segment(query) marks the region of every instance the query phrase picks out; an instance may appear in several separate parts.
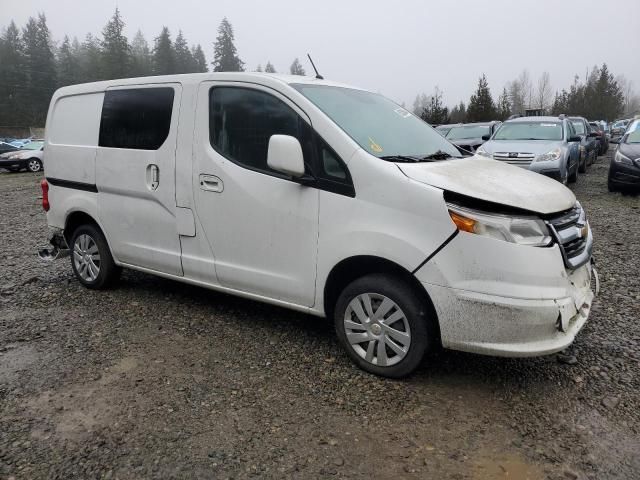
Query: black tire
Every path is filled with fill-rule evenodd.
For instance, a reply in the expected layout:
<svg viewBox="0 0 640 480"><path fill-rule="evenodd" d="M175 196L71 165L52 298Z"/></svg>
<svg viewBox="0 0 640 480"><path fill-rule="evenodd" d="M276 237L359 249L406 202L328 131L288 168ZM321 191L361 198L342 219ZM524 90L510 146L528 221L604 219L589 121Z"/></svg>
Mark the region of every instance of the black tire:
<svg viewBox="0 0 640 480"><path fill-rule="evenodd" d="M344 289L337 301L334 316L335 327L339 341L353 362L365 371L384 377L395 378L402 378L412 373L420 364L426 352L430 350L439 344L439 337L437 320L430 304L424 292L420 292L407 281L398 276L385 274L371 274L355 280ZM350 302L360 295L366 293L383 296L393 301L402 312L408 324L410 336L410 341L404 357L391 366L383 366L372 363L358 354L347 338L345 319ZM374 342L372 349L377 349L379 341L366 339L359 346L364 351L363 345ZM391 338L384 333L378 333L379 337ZM384 346L387 352L395 354L389 347ZM399 330L403 326L392 323ZM390 312L397 312L393 308ZM404 320L398 320L401 324Z"/></svg>
<svg viewBox="0 0 640 480"><path fill-rule="evenodd" d="M583 158L581 157L579 160L578 164L578 168L577 170L581 173L586 173L587 169L587 167L588 155Z"/></svg>
<svg viewBox="0 0 640 480"><path fill-rule="evenodd" d="M575 167L573 172L572 173L568 173L567 178L567 183L576 183L578 178L578 173L580 166L579 162Z"/></svg>
<svg viewBox="0 0 640 480"><path fill-rule="evenodd" d="M91 289L104 289L113 285L118 279L122 269L116 265L112 256L105 237L97 226L90 224L85 224L76 228L71 237L71 241L69 245L71 250L70 255L72 268L75 275L82 285ZM79 238L84 235L88 236L93 242L97 248L99 259L98 272L94 279L89 279L78 270L83 268L77 266L76 244Z"/></svg>
<svg viewBox="0 0 640 480"><path fill-rule="evenodd" d="M36 173L42 171L42 163L39 159L35 158L31 158L27 160L27 170L33 173Z"/></svg>

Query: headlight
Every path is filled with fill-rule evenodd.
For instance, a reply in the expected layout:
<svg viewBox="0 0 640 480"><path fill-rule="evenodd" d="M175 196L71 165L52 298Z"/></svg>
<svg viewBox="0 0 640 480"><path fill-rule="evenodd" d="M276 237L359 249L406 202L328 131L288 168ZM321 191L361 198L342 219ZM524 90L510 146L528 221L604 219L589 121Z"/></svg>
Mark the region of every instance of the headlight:
<svg viewBox="0 0 640 480"><path fill-rule="evenodd" d="M488 213L474 210L448 203L447 206L452 220L459 230L474 234L490 237L512 243L530 246L543 247L551 244L552 238L546 225L540 218L533 216L514 216Z"/></svg>
<svg viewBox="0 0 640 480"><path fill-rule="evenodd" d="M557 148L553 150L544 154L540 155L534 160L535 162L550 161L554 161L560 159L562 152L560 148Z"/></svg>
<svg viewBox="0 0 640 480"><path fill-rule="evenodd" d="M481 156L487 157L488 158L492 158L492 154L488 153L483 147L484 146L480 146L476 151L475 153Z"/></svg>
<svg viewBox="0 0 640 480"><path fill-rule="evenodd" d="M632 160L624 155L618 150L617 150L614 156L614 161L625 165L633 166L633 164Z"/></svg>

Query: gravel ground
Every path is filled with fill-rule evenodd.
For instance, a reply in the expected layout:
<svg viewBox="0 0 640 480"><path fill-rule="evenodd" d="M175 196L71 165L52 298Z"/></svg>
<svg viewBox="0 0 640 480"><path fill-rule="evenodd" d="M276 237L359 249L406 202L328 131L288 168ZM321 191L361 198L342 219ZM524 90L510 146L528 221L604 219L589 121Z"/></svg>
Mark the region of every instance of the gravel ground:
<svg viewBox="0 0 640 480"><path fill-rule="evenodd" d="M68 259L43 265L34 253L46 240L46 219L39 205L38 175L0 173L0 417L0 478L338 478L569 479L638 478L640 467L640 377L640 249L640 198L606 192L607 158L601 158L573 189L587 210L596 238L595 252L603 286L590 320L574 345L577 364L559 363L555 356L533 359L499 359L445 351L429 358L414 376L401 382L382 379L358 371L338 347L329 321L133 272L125 272L118 288L104 292L87 291L73 279Z"/></svg>

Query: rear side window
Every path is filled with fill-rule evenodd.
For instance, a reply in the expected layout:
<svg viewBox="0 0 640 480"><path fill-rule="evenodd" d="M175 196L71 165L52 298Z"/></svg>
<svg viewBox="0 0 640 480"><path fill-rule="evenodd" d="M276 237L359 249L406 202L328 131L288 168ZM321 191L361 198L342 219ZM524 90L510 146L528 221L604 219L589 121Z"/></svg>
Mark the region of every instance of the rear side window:
<svg viewBox="0 0 640 480"><path fill-rule="evenodd" d="M171 123L174 95L174 89L167 87L147 88L110 90L105 93L100 126L99 146L104 147L131 149L156 150L160 148L168 136Z"/></svg>

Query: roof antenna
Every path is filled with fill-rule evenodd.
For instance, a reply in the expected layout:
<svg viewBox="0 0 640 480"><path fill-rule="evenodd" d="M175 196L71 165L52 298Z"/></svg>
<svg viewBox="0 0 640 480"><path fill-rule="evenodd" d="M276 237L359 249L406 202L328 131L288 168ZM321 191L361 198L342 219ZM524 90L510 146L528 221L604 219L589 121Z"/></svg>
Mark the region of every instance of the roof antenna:
<svg viewBox="0 0 640 480"><path fill-rule="evenodd" d="M316 76L315 78L320 80L324 80L324 77L321 75L319 73L310 55L308 53L307 56L312 65L313 68L316 74Z"/></svg>

